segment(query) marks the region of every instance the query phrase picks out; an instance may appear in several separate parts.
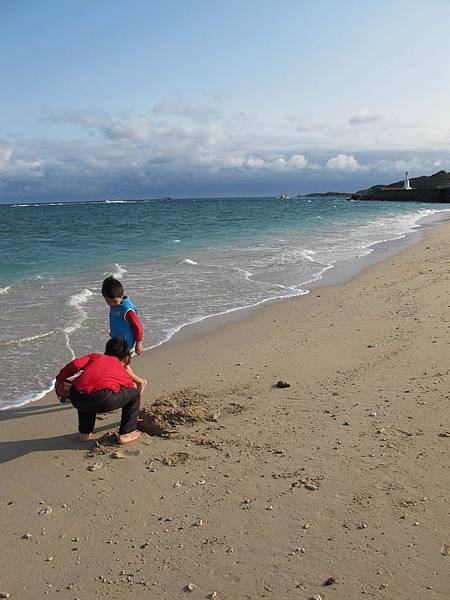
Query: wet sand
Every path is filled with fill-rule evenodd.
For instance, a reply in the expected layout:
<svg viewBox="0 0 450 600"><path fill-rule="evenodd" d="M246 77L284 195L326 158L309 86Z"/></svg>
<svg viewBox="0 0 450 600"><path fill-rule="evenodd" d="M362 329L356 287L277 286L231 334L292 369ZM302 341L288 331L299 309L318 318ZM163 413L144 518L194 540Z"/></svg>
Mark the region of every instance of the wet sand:
<svg viewBox="0 0 450 600"><path fill-rule="evenodd" d="M36 403L0 413L0 502L1 556L0 591L20 600L51 598L90 600L94 598L133 599L215 598L219 600L306 598L349 600L366 597L388 600L447 599L450 554L449 475L450 411L448 397L450 325L449 244L450 224L429 229L424 240L342 284L315 289L307 296L276 302L206 333L180 337L134 361L135 371L150 378L144 400L146 405L164 396L160 412L170 434L165 437L142 436L139 442L121 450L108 435L98 444L81 445L76 438L76 414L70 406L60 406L52 393ZM97 421L98 438L117 428L117 413ZM281 379L291 385L283 390L274 386Z"/></svg>

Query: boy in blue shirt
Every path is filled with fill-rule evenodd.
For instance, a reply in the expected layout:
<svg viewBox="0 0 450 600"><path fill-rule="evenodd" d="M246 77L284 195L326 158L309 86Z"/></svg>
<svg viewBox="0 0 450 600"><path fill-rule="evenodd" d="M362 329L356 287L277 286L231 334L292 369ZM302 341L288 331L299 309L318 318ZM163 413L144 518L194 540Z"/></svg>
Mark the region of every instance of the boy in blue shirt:
<svg viewBox="0 0 450 600"><path fill-rule="evenodd" d="M143 327L137 313L137 309L129 297L125 295L124 289L120 281L109 275L103 282L102 287L102 294L106 302L110 308L109 320L111 337L115 337L127 341L129 348L135 351L139 356L143 351ZM138 385L142 394L147 383L146 379L141 378L134 373L128 364L127 369L134 382Z"/></svg>

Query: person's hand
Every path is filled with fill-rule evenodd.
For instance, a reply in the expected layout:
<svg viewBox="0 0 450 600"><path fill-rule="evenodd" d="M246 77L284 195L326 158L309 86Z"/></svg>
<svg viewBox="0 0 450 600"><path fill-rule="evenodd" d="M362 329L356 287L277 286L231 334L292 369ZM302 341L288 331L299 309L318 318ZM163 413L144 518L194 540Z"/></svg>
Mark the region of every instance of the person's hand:
<svg viewBox="0 0 450 600"><path fill-rule="evenodd" d="M140 355L143 351L143 345L142 341L137 341L136 344L135 350L137 355Z"/></svg>
<svg viewBox="0 0 450 600"><path fill-rule="evenodd" d="M146 387L148 382L147 379L143 379L143 377L140 382L136 386L140 393L142 395Z"/></svg>

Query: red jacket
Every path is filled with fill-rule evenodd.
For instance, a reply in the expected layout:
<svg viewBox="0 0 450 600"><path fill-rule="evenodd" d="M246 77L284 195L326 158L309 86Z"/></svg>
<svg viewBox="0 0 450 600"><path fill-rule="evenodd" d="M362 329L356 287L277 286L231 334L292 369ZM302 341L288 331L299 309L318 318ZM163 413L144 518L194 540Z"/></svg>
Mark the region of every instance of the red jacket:
<svg viewBox="0 0 450 600"><path fill-rule="evenodd" d="M74 387L81 392L87 394L104 389L109 389L117 393L121 387L136 387L120 360L116 357L103 354L92 353L83 357L75 359L66 365L59 373L56 378L56 383L62 380L70 377L81 371L83 371L73 382Z"/></svg>

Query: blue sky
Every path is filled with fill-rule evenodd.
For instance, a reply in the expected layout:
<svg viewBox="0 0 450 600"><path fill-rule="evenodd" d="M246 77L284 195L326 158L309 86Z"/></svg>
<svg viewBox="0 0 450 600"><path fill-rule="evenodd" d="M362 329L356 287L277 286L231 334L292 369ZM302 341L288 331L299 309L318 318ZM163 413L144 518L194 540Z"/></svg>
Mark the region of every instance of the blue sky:
<svg viewBox="0 0 450 600"><path fill-rule="evenodd" d="M0 1L0 202L174 196L255 195L334 190L353 190L377 183L399 179L406 168L415 176L450 168L450 35L450 2L446 0L338 0L206 0L97 0L93 3L83 0Z"/></svg>

